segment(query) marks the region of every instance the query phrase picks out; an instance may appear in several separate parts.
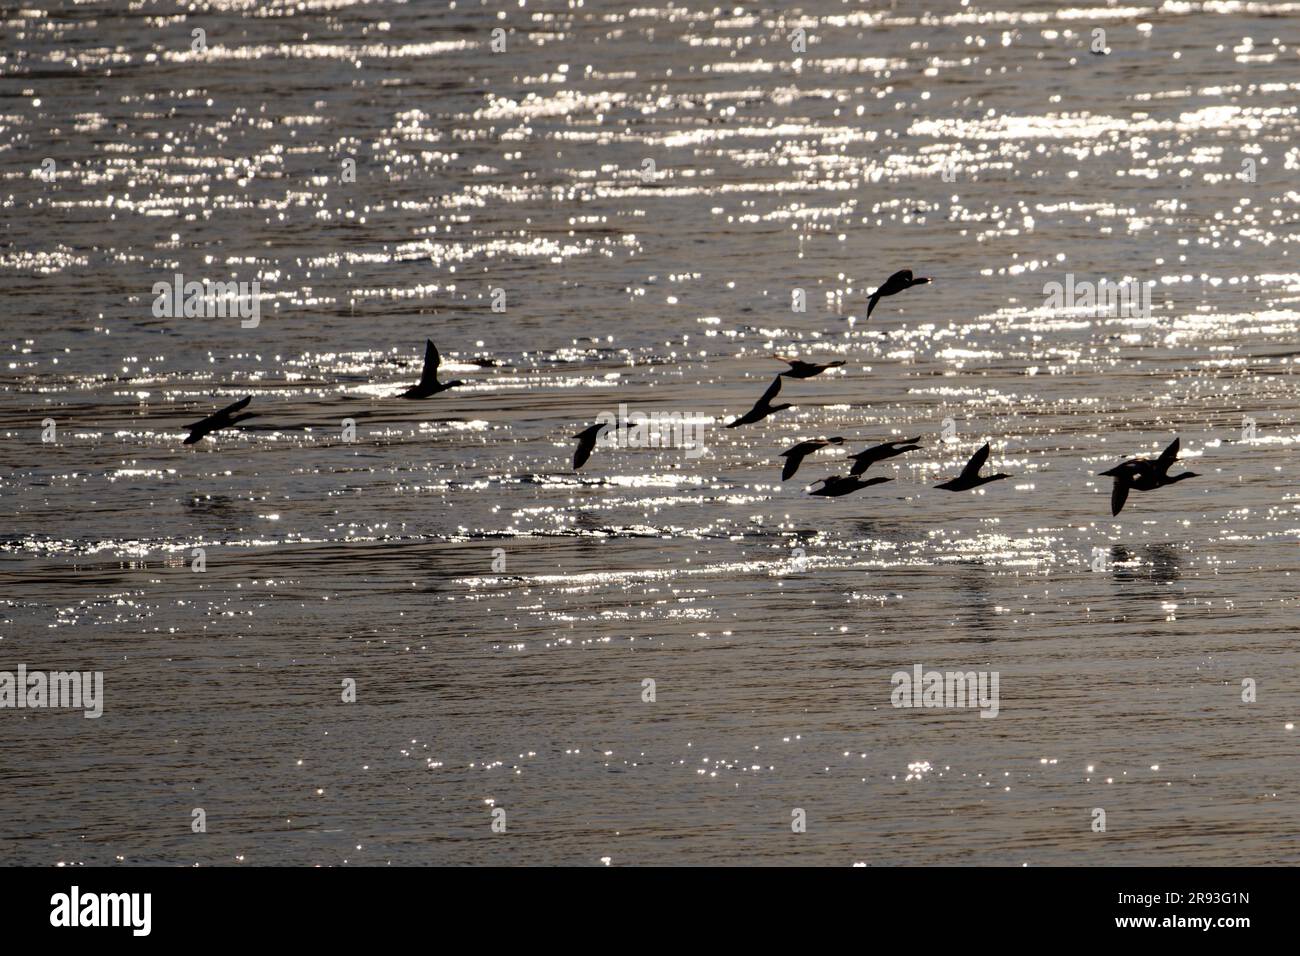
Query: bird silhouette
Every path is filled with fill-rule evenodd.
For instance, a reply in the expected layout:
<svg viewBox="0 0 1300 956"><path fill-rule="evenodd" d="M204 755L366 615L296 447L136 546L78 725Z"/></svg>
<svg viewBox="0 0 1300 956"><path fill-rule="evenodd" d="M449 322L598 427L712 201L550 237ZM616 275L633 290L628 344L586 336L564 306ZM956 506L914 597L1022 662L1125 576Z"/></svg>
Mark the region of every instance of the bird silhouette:
<svg viewBox="0 0 1300 956"><path fill-rule="evenodd" d="M990 482L1013 477L1003 472L982 477L979 473L989 457L990 451L990 446L987 442L971 458L959 476L949 481L933 486L937 488L957 492L970 490Z"/></svg>
<svg viewBox="0 0 1300 956"><path fill-rule="evenodd" d="M1149 491L1192 477L1198 477L1198 473L1188 471L1172 476L1167 474L1169 468L1176 462L1180 446L1180 439L1176 438L1155 460L1142 457L1130 459L1098 475L1114 477L1111 500L1112 516L1117 516L1123 508L1130 490Z"/></svg>
<svg viewBox="0 0 1300 956"><path fill-rule="evenodd" d="M863 480L853 476L831 476L814 483L823 485L822 487L809 492L810 496L819 496L838 497L853 493L863 488L893 480L888 477L878 476Z"/></svg>
<svg viewBox="0 0 1300 956"><path fill-rule="evenodd" d="M894 295L915 285L926 284L932 281L929 277L914 278L911 270L901 270L892 275L870 296L867 315L868 319L880 298Z"/></svg>
<svg viewBox="0 0 1300 956"><path fill-rule="evenodd" d="M250 395L188 426L190 433L184 440L184 444L193 444L199 442L209 433L232 427L237 423L252 417L257 417L257 413L246 412L242 414L234 414L245 408L251 401L252 396Z"/></svg>
<svg viewBox="0 0 1300 956"><path fill-rule="evenodd" d="M438 381L437 374L440 363L440 355L432 340L426 340L426 346L423 369L419 382L402 393L398 397L412 400L429 398L439 393L452 388L464 385L461 380L454 380L443 383Z"/></svg>
<svg viewBox="0 0 1300 956"><path fill-rule="evenodd" d="M573 468L576 473L586 462L590 458L601 430L608 426L608 422L602 422L582 430L574 436L578 441L573 460Z"/></svg>
<svg viewBox="0 0 1300 956"><path fill-rule="evenodd" d="M791 407L791 403L773 405L771 400L779 394L781 386L781 379L778 375L765 392L749 411L727 424L725 428L732 428L759 421L778 411Z"/></svg>
<svg viewBox="0 0 1300 956"><path fill-rule="evenodd" d="M817 439L800 442L780 455L786 459L782 472L782 481L787 480L795 475L804 458L822 448L843 443L844 439L840 437L835 437L828 439Z"/></svg>
<svg viewBox="0 0 1300 956"><path fill-rule="evenodd" d="M788 364L790 368L779 375L799 379L810 378L820 374L828 369L845 365L845 360L838 360L823 364L807 362L797 359L776 355L775 358Z"/></svg>
<svg viewBox="0 0 1300 956"><path fill-rule="evenodd" d="M908 451L920 449L919 436L915 438L889 441L871 447L863 451L848 457L854 460L854 464L850 472L851 475L858 475L863 473L874 463L899 455Z"/></svg>

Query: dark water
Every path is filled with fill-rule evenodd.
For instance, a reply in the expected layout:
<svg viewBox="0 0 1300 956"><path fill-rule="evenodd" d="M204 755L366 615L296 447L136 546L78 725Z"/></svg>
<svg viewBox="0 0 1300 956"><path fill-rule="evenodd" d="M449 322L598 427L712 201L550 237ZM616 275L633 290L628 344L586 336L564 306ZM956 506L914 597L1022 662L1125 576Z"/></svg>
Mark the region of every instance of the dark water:
<svg viewBox="0 0 1300 956"><path fill-rule="evenodd" d="M1296 408L1300 5L1289 3L1066 7L1040 2L852 5L825 1L782 7L307 3L10 10L0 60L0 348L0 668L102 670L105 714L0 709L0 860L10 863L339 864L1270 864L1299 862ZM574 476L571 435L619 406L708 418L702 457L680 447L601 450ZM890 676L913 668L999 672L1000 711L892 708ZM261 319L154 317L152 287L174 276L261 283ZM1177 437L1194 479L1132 498L1111 518L1105 468ZM1045 307L1045 285L1066 277L1154 282L1149 318ZM920 434L923 449L872 468L895 481L834 500L803 493L867 443ZM781 367L774 352L847 363L781 391L795 409L728 431ZM416 404L393 399L416 378L426 336L465 386ZM987 439L1005 480L959 496L932 489ZM187 447L185 425L248 393L260 417ZM777 454L803 438L845 436L781 483ZM866 293L903 267L936 281L884 300L866 322ZM1110 54L1089 53L1098 26Z"/></svg>

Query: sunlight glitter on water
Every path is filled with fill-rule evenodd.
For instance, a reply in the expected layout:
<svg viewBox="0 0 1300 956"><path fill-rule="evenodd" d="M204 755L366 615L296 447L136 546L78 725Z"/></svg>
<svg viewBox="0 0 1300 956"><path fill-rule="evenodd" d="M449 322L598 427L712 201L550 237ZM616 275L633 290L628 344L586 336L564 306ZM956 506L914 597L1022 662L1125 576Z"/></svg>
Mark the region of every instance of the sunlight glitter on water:
<svg viewBox="0 0 1300 956"><path fill-rule="evenodd" d="M266 803L240 820L257 839L212 834L210 860L556 862L555 843L477 843L453 807L482 800L481 773L512 778L489 798L571 835L563 859L936 862L955 844L994 862L1110 862L1085 829L1053 828L1031 851L1006 845L1008 829L1043 806L1081 806L1158 762L1176 794L1147 796L1146 861L1215 863L1196 831L1231 833L1235 859L1281 863L1284 820L1224 816L1256 798L1242 780L1294 764L1263 736L1242 747L1241 676L1292 671L1299 498L1292 487L1300 275L1296 270L1294 3L1054 6L1018 0L937 10L903 0L884 9L736 8L426 5L293 4L263 18L245 4L209 4L205 53L191 48L192 13L134 23L40 9L9 12L0 72L15 88L0 120L6 318L0 348L0 433L6 445L0 647L102 665L122 685L187 687L193 707L125 695L93 817L68 800L62 780L106 742L28 721L13 741L61 753L29 802L71 820L80 861L193 856L132 810L142 798L169 809L177 779L215 799L232 778ZM1003 715L893 714L887 677L918 661L1003 672ZM572 436L621 404L707 423L704 456L668 448L599 448L575 475ZM261 282L261 325L153 316L153 281L174 274ZM865 798L889 840L851 824L778 851L744 808L809 790L822 802L813 819L858 820ZM1133 455L1156 455L1177 434L1197 480L1133 497L1112 517L1104 470ZM1154 283L1150 315L1125 317L1045 304L1045 284L1067 276ZM870 443L919 435L921 448L866 472L893 480L838 499L805 494ZM812 379L782 378L783 412L726 432L783 367L773 353L847 363ZM409 721L437 740L436 790L360 772L412 749ZM420 403L393 398L417 380L426 337L465 385ZM936 793L968 785L1007 814L960 814L914 838ZM1007 480L955 495L938 489L986 439ZM43 836L16 851L33 862L69 858L67 840L10 802L0 821ZM258 418L185 448L188 424L250 393ZM381 711L325 712L343 671L385 690ZM267 832L292 793L328 804L329 827ZM867 293L903 267L935 280L867 308ZM780 453L802 440L843 436L782 482ZM1296 708L1287 684L1253 710L1277 738ZM1116 781L1055 779L1041 753ZM276 754L310 757L311 781L278 767ZM725 837L698 822L715 812L744 824ZM508 53L491 54L489 28L507 29ZM752 755L787 736L780 761ZM657 680L657 703L640 700L644 676ZM1088 51L1100 25L1111 53Z"/></svg>

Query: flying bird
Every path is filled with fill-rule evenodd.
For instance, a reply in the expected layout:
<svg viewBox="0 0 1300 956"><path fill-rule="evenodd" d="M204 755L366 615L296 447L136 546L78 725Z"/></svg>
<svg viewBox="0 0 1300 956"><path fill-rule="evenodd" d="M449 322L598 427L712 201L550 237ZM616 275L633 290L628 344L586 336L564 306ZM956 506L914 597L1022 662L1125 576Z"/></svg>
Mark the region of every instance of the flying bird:
<svg viewBox="0 0 1300 956"><path fill-rule="evenodd" d="M781 379L778 375L765 392L749 411L727 424L725 428L734 428L741 425L750 424L761 420L778 411L791 407L792 403L785 403L774 405L770 402L779 394L781 386Z"/></svg>
<svg viewBox="0 0 1300 956"><path fill-rule="evenodd" d="M440 363L440 355L432 340L426 340L424 363L420 380L416 385L410 387L398 397L412 400L429 398L445 390L464 385L459 379L443 383L438 381L437 374Z"/></svg>
<svg viewBox="0 0 1300 956"><path fill-rule="evenodd" d="M578 471L586 462L590 458L601 430L608 426L608 422L602 422L585 429L574 436L578 441L573 460L574 472Z"/></svg>
<svg viewBox="0 0 1300 956"><path fill-rule="evenodd" d="M1155 460L1141 457L1127 460L1113 468L1098 474L1113 477L1114 481L1111 498L1112 516L1117 516L1123 508L1130 490L1149 491L1192 477L1197 477L1198 473L1188 471L1172 476L1167 474L1169 468L1176 462L1180 446L1180 439L1176 438Z"/></svg>
<svg viewBox="0 0 1300 956"><path fill-rule="evenodd" d="M851 475L858 475L863 473L874 463L899 455L908 451L919 450L921 446L917 443L920 439L919 435L917 438L889 441L879 444L848 457L854 460L854 464L850 472Z"/></svg>
<svg viewBox="0 0 1300 956"><path fill-rule="evenodd" d="M775 358L788 364L790 368L779 375L799 379L810 378L820 374L828 369L845 365L845 360L838 360L823 364L807 362L797 359L776 355Z"/></svg>
<svg viewBox="0 0 1300 956"><path fill-rule="evenodd" d="M892 275L870 296L867 315L868 319L881 297L894 295L913 286L930 283L931 279L927 277L914 278L911 270L902 270Z"/></svg>
<svg viewBox="0 0 1300 956"><path fill-rule="evenodd" d="M252 396L250 395L188 426L190 433L184 440L184 444L195 444L212 432L232 427L240 421L257 416L257 413L246 412L241 414L234 414L245 408L251 401Z"/></svg>
<svg viewBox="0 0 1300 956"><path fill-rule="evenodd" d="M825 496L836 497L843 496L873 485L893 480L888 477L878 476L863 480L853 476L831 476L813 483L823 485L819 488L809 492L810 496Z"/></svg>
<svg viewBox="0 0 1300 956"><path fill-rule="evenodd" d="M822 448L843 443L844 439L840 437L834 437L829 439L817 439L804 441L781 453L780 457L786 458L782 473L782 481L787 480L795 475L804 458Z"/></svg>
<svg viewBox="0 0 1300 956"><path fill-rule="evenodd" d="M959 476L949 481L933 486L937 488L957 492L970 490L993 481L1013 477L1003 472L982 477L979 473L989 457L990 451L990 446L987 442L971 458Z"/></svg>

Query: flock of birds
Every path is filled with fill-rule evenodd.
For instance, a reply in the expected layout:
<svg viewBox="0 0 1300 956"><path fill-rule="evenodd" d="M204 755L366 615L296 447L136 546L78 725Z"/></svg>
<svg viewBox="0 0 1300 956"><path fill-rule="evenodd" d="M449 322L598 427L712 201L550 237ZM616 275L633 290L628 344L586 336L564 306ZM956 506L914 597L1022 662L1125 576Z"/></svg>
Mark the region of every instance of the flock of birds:
<svg viewBox="0 0 1300 956"><path fill-rule="evenodd" d="M1180 442L1177 437L1156 459L1136 457L1098 474L1114 479L1111 501L1112 515L1119 515L1131 491L1151 491L1198 475L1188 470L1171 476L1168 471L1177 460ZM861 477L873 464L920 448L920 437L883 442L848 457L853 463L848 475L833 475L813 483L810 496L839 497L894 479L882 476ZM818 363L777 356L790 367L778 375L751 409L725 425L726 429L756 423L779 411L792 407L792 403L772 404L781 391L781 378L808 379L846 363L842 360ZM397 397L410 400L426 399L464 384L461 380L439 381L440 355L432 340L427 340L421 379ZM990 454L990 443L986 443L972 455L960 475L933 487L952 492L965 492L989 483L1013 477L1005 473L981 474ZM195 444L210 434L257 415L245 410L251 401L250 395L191 425L185 444ZM824 448L845 443L843 437L804 440L780 454L784 461L781 478L784 482L794 476L805 458ZM914 277L911 270L903 270L893 274L869 296L868 319L880 299L932 281L928 277ZM603 421L578 432L573 464L575 473L589 460L602 430L610 425Z"/></svg>

